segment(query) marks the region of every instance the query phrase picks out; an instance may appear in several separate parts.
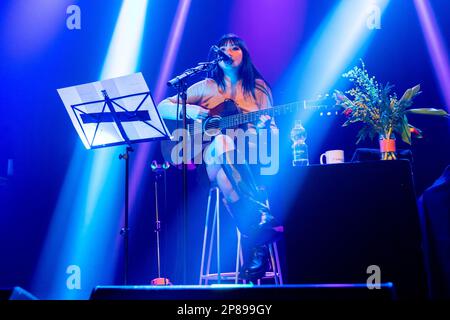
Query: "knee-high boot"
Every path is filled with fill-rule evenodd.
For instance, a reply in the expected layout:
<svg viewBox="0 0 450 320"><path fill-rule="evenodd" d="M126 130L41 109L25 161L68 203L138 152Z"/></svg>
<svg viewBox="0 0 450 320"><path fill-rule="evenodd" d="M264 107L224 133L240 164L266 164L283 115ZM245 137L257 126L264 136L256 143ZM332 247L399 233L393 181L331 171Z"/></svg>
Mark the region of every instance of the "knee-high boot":
<svg viewBox="0 0 450 320"><path fill-rule="evenodd" d="M224 154L225 157L222 166L225 174L239 197L239 200L233 203L226 203L227 208L234 219L241 233L256 245L260 245L274 241L278 238L283 231L281 224L273 217L267 204L267 195L258 188L256 184L252 173L247 163L239 164L234 164L232 160L233 152L228 152Z"/></svg>
<svg viewBox="0 0 450 320"><path fill-rule="evenodd" d="M244 263L240 270L240 278L251 281L256 281L264 276L266 271L268 270L269 263L269 259L268 248L266 245L255 245L250 242L248 238L241 237L241 244L243 256Z"/></svg>
<svg viewBox="0 0 450 320"><path fill-rule="evenodd" d="M271 214L269 209L266 204L266 195L259 191L256 185L251 171L247 164L240 164L236 165L229 161L224 161L222 167L227 177L233 186L240 199L234 203L224 202L242 235L244 262L244 266L240 276L250 280L256 280L264 275L267 267L268 253L266 243L274 241L282 234L282 228L277 222Z"/></svg>
<svg viewBox="0 0 450 320"><path fill-rule="evenodd" d="M271 214L269 209L260 202L255 202L248 198L240 198L239 200L233 203L225 202L225 206L232 217L244 238L247 238L250 245L257 246L263 245L278 240L281 236L283 232L283 227Z"/></svg>

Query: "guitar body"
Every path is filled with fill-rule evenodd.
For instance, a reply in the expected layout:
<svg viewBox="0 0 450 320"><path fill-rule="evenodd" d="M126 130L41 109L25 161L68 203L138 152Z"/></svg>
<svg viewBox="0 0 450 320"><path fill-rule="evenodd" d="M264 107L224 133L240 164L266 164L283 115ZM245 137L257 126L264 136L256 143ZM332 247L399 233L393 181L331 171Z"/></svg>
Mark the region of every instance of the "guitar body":
<svg viewBox="0 0 450 320"><path fill-rule="evenodd" d="M239 114L241 111L232 99L228 99L208 111L210 116L201 121L188 120L188 129L190 136L188 148L190 148L191 153L187 156L189 161L197 157L202 153L204 148L211 142L209 141L203 143L201 148L197 145L196 147L194 142L203 141L203 134L210 136L212 141L215 136L221 133L222 130L219 128L219 124L223 117ZM161 152L164 159L174 165L182 164L182 158L181 154L173 160L172 153L173 149L183 141L180 137L175 135L171 140L165 140L161 141ZM166 125L172 136L174 130L182 128L182 121L172 120L165 120ZM237 125L236 128L241 126Z"/></svg>
<svg viewBox="0 0 450 320"><path fill-rule="evenodd" d="M207 118L216 117L222 117L236 114L241 113L240 109L237 106L234 101L230 99L226 99L226 100L212 109L210 109L210 116Z"/></svg>

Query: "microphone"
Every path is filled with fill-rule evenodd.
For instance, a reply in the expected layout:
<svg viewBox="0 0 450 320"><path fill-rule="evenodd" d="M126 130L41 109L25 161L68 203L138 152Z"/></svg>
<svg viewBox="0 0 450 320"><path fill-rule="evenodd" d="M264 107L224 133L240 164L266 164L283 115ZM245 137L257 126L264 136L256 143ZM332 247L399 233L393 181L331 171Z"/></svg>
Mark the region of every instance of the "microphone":
<svg viewBox="0 0 450 320"><path fill-rule="evenodd" d="M221 50L220 49L220 48L215 45L214 44L211 48L217 55L220 59L221 60L228 64L232 64L233 63L233 59L226 53Z"/></svg>

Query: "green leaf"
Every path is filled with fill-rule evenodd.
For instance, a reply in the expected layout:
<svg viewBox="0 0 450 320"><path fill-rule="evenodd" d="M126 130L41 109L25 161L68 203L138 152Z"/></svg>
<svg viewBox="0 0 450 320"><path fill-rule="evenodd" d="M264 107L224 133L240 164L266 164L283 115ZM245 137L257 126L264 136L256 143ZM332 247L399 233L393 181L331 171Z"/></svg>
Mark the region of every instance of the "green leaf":
<svg viewBox="0 0 450 320"><path fill-rule="evenodd" d="M344 94L338 90L335 90L333 96L337 104L345 108L349 106L353 106L353 102Z"/></svg>
<svg viewBox="0 0 450 320"><path fill-rule="evenodd" d="M420 89L420 85L417 85L412 88L407 89L400 100L399 99L399 103L406 102L404 101L410 100L416 95L419 93Z"/></svg>
<svg viewBox="0 0 450 320"><path fill-rule="evenodd" d="M411 89L412 91L412 95L413 97L419 93L420 89L420 84L419 84L415 86Z"/></svg>
<svg viewBox="0 0 450 320"><path fill-rule="evenodd" d="M349 125L350 123L350 121L348 120L346 121L342 124L342 127L345 127Z"/></svg>
<svg viewBox="0 0 450 320"><path fill-rule="evenodd" d="M405 143L407 143L411 145L411 134L409 128L408 120L405 114L401 123L400 131L402 139Z"/></svg>
<svg viewBox="0 0 450 320"><path fill-rule="evenodd" d="M357 136L358 138L356 142L356 144L359 144L359 142L365 139L365 135L363 134L359 134L359 132Z"/></svg>
<svg viewBox="0 0 450 320"><path fill-rule="evenodd" d="M356 143L357 145L360 141L365 140L368 134L373 140L373 133L371 128L367 126L363 126L359 131L357 135L357 139L358 138Z"/></svg>
<svg viewBox="0 0 450 320"><path fill-rule="evenodd" d="M406 90L403 95L399 101L399 103L402 103L403 101L410 100L412 96L412 88L411 90L410 88Z"/></svg>
<svg viewBox="0 0 450 320"><path fill-rule="evenodd" d="M420 108L416 109L409 109L405 111L406 113L421 114L429 115L440 116L449 117L449 115L446 111L442 109L428 108Z"/></svg>

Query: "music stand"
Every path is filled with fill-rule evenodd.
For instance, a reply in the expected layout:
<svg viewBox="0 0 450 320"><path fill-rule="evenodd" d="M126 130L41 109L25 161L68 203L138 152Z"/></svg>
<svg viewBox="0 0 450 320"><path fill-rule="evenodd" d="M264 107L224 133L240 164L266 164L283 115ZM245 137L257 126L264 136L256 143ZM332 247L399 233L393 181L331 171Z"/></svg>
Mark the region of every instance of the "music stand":
<svg viewBox="0 0 450 320"><path fill-rule="evenodd" d="M133 149L130 144L157 140L170 139L170 134L158 111L141 72L129 75L75 86L63 88L57 90L63 102L75 128L86 149L92 149L123 145L127 145L125 153L120 155L118 159L125 159L125 221L120 233L124 238L124 283L127 284L128 266L128 226L129 156Z"/></svg>

